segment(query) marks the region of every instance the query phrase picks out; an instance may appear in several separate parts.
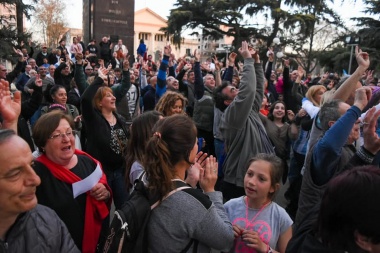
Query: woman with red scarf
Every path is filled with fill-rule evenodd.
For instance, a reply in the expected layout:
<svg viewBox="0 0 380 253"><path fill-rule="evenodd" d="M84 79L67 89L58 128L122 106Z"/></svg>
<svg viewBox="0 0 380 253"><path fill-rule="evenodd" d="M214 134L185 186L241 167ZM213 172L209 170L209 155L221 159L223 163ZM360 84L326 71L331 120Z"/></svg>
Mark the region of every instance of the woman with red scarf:
<svg viewBox="0 0 380 253"><path fill-rule="evenodd" d="M37 122L33 130L33 136L36 144L42 154L35 162L34 169L41 179L41 183L36 192L38 202L53 209L66 225L77 247L85 253L95 253L103 221L108 215L111 202L111 191L107 183L106 177L99 162L86 153L75 149L75 136L74 123L71 117L60 111L54 111L43 115ZM81 185L81 191L75 190L77 185ZM83 185L86 180L87 185Z"/></svg>

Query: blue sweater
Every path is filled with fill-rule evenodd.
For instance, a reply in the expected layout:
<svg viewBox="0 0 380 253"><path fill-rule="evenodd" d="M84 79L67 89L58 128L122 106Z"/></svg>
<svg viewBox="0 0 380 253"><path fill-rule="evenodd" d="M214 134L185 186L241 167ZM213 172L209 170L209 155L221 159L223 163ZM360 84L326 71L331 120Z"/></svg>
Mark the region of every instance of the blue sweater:
<svg viewBox="0 0 380 253"><path fill-rule="evenodd" d="M334 174L336 169L336 165L339 160L343 146L345 145L352 129L356 121L361 115L361 111L357 106L352 106L343 116L338 119L324 135L321 140L316 143L313 151L313 155L312 160L313 166L311 166L311 174L315 183L318 185L322 185L328 182Z"/></svg>

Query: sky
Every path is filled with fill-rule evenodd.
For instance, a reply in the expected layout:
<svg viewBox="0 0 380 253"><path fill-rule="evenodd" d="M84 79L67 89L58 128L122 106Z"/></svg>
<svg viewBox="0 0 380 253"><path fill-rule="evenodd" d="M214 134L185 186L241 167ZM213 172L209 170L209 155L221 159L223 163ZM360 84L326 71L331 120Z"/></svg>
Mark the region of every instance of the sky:
<svg viewBox="0 0 380 253"><path fill-rule="evenodd" d="M177 0L135 0L135 11L147 7L149 8L166 19L170 12ZM340 5L341 0L335 0L336 4L335 3L334 7L344 20L348 22L349 18L354 17L360 16L364 15L360 13L363 9L363 5L362 0L356 0L356 4L353 0L346 0L344 5ZM82 14L82 1L78 0L64 0L67 6L67 10L68 22L71 27L78 28L82 28Z"/></svg>

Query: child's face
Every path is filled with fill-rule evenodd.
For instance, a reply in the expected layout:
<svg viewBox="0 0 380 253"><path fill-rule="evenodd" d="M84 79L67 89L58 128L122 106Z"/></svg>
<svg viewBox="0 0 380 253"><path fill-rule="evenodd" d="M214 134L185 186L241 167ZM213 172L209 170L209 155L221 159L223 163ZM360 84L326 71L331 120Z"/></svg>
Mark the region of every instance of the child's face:
<svg viewBox="0 0 380 253"><path fill-rule="evenodd" d="M275 189L271 185L271 174L270 176L271 169L271 165L269 162L262 160L258 160L251 163L245 175L244 180L244 187L246 195L249 199L261 202L265 202L269 200L269 193L274 193Z"/></svg>

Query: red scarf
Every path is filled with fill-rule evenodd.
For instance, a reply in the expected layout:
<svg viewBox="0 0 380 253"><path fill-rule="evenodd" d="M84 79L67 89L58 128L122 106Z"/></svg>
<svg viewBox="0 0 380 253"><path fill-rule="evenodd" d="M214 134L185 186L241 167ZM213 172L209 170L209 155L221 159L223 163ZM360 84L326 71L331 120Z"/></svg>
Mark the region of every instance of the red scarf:
<svg viewBox="0 0 380 253"><path fill-rule="evenodd" d="M85 214L84 235L83 234L82 251L84 253L95 253L97 245L103 220L108 216L109 212L109 207L111 203L112 199L112 193L107 204L103 201L99 201L94 198L90 195L88 190L87 194ZM72 184L76 182L83 180L69 170L60 165L57 164L48 159L45 154L44 154L39 157L35 160L44 164L57 179L62 181L66 183ZM99 182L103 184L111 194L111 190L107 183L107 180L104 172ZM86 153L76 149L75 152L76 155L83 155L88 157L94 161L97 164L101 165L98 161Z"/></svg>

